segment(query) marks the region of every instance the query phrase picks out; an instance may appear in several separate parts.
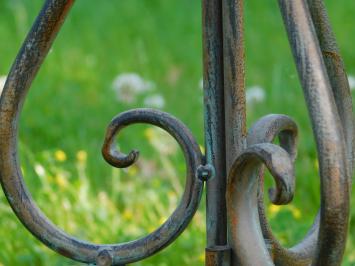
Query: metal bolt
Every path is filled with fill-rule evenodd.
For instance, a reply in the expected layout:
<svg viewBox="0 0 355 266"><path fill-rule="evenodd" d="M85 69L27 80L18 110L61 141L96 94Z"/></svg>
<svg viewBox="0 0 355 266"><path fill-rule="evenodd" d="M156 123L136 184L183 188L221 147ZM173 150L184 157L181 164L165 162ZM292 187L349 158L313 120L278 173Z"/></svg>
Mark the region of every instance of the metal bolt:
<svg viewBox="0 0 355 266"><path fill-rule="evenodd" d="M198 166L197 170L196 171L196 175L200 180L205 181L206 181L212 178L215 174L215 170L213 166L209 164L205 164L207 165L202 165Z"/></svg>
<svg viewBox="0 0 355 266"><path fill-rule="evenodd" d="M113 258L111 252L108 250L102 250L98 255L96 261L96 265L101 266L109 266L113 265Z"/></svg>

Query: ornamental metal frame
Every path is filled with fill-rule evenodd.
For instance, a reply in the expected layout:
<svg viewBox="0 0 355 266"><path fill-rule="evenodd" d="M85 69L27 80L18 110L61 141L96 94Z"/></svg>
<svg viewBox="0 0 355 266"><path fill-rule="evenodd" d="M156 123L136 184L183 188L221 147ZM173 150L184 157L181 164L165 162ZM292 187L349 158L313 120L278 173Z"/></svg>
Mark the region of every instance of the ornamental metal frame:
<svg viewBox="0 0 355 266"><path fill-rule="evenodd" d="M46 0L11 69L0 102L0 176L2 186L11 207L25 227L37 238L50 248L62 255L77 261L99 265L123 265L147 258L169 245L182 233L191 220L199 204L204 186L207 190L207 234L206 265L253 265L340 265L345 247L348 229L351 180L354 161L354 130L351 95L343 63L322 0L278 0L308 108L316 143L319 162L321 186L321 206L312 226L303 240L292 248L283 248L274 236L267 221L263 204L263 178L266 166L274 178L276 187L268 192L273 204L287 204L292 200L295 188L294 163L296 158L297 126L289 116L272 114L262 117L247 133L245 119L243 0L202 0L205 127L205 152L203 156L193 136L184 124L169 114L154 109L135 109L120 114L112 120L108 127L102 150L103 157L112 166L121 168L131 166L138 158L139 153L135 150L126 155L115 148L115 137L125 127L135 123L151 124L163 129L176 139L184 153L187 167L185 190L178 206L165 223L149 235L134 241L111 245L99 245L82 241L67 234L54 225L39 209L26 188L20 167L17 144L18 132L18 120L26 94L75 0ZM273 144L273 140L278 137L280 145Z"/></svg>

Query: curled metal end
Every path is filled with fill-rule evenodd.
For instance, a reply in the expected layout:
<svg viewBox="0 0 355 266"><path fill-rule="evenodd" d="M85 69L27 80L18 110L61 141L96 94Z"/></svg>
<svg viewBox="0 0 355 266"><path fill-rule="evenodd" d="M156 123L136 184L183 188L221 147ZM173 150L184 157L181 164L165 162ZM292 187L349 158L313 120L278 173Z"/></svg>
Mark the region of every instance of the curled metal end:
<svg viewBox="0 0 355 266"><path fill-rule="evenodd" d="M232 166L229 174L227 190L227 202L228 216L230 227L230 242L233 246L232 250L239 250L234 254L239 265L273 265L269 252L264 243L264 239L261 226L255 219L259 215L258 210L258 200L259 180L260 176L259 171L264 164L267 167L274 178L276 186L270 196L273 203L279 205L289 203L293 198L295 188L295 184L293 162L288 152L281 147L270 143L262 143L252 145L245 150L235 161ZM254 256L254 254L262 254L259 256Z"/></svg>
<svg viewBox="0 0 355 266"><path fill-rule="evenodd" d="M292 160L287 152L282 148L276 145L269 143L264 143L260 144L256 144L249 147L243 153L238 161L245 163L249 160L251 160L251 164L256 164L256 161L259 161L257 166L261 167L260 163L263 163L267 167L274 179L276 184L276 187L269 190L269 197L273 204L282 205L290 203L292 201L295 189L295 182L294 169Z"/></svg>
<svg viewBox="0 0 355 266"><path fill-rule="evenodd" d="M118 150L115 142L115 138L124 127L128 125L127 122L133 118L129 116L127 112L122 115L117 116L112 120L107 129L104 141L102 148L102 155L106 162L112 166L118 168L126 168L134 164L138 160L139 156L139 151L135 149L133 150L127 155Z"/></svg>
<svg viewBox="0 0 355 266"><path fill-rule="evenodd" d="M106 138L104 144L102 148L102 153L103 157L106 161L108 163L112 166L118 168L126 168L132 165L138 160L139 156L139 151L137 150L133 150L127 155L117 150L113 142L113 141L109 143L106 142L107 138ZM112 136L111 140L114 140L114 137Z"/></svg>
<svg viewBox="0 0 355 266"><path fill-rule="evenodd" d="M291 202L293 198L295 185L295 181L293 167L292 163L289 158L285 157L281 158L279 156L285 152L281 151L273 156L271 164L268 168L272 174L275 180L276 184L276 188L270 188L268 192L269 192L269 197L272 203L278 205L282 205L287 204Z"/></svg>
<svg viewBox="0 0 355 266"><path fill-rule="evenodd" d="M270 253L273 257L276 263L283 265L295 264L300 265L310 265L315 252L315 248L319 229L319 219L315 218L314 223L309 232L298 244L291 248L284 248L274 235L267 219L264 203L264 170L261 165L259 169L255 169L259 178L258 197L258 208L261 230L264 238L268 243ZM298 130L295 122L289 117L285 115L275 114L271 114L265 116L260 119L250 128L247 139L248 146L263 143L272 143L278 136L280 146L287 152L290 160L294 163L297 155ZM274 204L288 204L293 198L285 199L279 191L287 190L287 185L280 182L282 179L276 177L276 188L268 189L270 201ZM293 187L296 178L293 176ZM282 164L282 161L278 161L277 164ZM278 173L273 173L274 177Z"/></svg>
<svg viewBox="0 0 355 266"><path fill-rule="evenodd" d="M254 124L249 131L247 138L248 147L260 143L272 143L277 136L280 142L280 146L288 153L288 156L292 163L294 162L297 154L297 132L298 132L296 123L288 116L279 114L271 114L263 117ZM274 204L280 205L289 203L292 199L292 198L287 199L283 197L281 191L288 189L286 184L282 183L282 177L277 175L284 174L275 172L274 170L281 169L285 165L282 158L278 158L268 167L275 179L276 183L276 188L270 188L268 191L270 201ZM259 171L260 186L259 191L259 198L263 197L263 170L262 167ZM259 209L263 208L263 199L259 203ZM293 184L295 181L294 172L292 167L292 174Z"/></svg>

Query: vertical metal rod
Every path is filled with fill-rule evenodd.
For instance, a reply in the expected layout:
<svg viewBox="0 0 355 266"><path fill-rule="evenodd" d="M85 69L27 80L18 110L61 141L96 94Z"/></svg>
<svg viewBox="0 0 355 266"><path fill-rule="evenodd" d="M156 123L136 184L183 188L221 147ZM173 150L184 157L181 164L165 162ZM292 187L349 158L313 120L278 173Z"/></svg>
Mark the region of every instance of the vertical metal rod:
<svg viewBox="0 0 355 266"><path fill-rule="evenodd" d="M202 0L203 20L203 50L204 72L204 89L205 135L206 157L206 162L214 166L216 175L215 177L207 181L207 247L221 246L225 245L227 241L226 218L226 205L225 196L226 186L225 135L224 112L223 72L222 8L222 0Z"/></svg>
<svg viewBox="0 0 355 266"><path fill-rule="evenodd" d="M231 165L237 156L243 149L245 147L246 131L245 92L245 64L244 39L243 0L223 0L222 13L223 11L223 49L224 71L224 93L225 115L226 157L226 165L227 175Z"/></svg>
<svg viewBox="0 0 355 266"><path fill-rule="evenodd" d="M230 168L235 159L245 146L246 132L245 91L245 64L244 39L243 0L222 0L223 39L224 89L225 121L226 172L227 176ZM230 260L234 262L232 251Z"/></svg>

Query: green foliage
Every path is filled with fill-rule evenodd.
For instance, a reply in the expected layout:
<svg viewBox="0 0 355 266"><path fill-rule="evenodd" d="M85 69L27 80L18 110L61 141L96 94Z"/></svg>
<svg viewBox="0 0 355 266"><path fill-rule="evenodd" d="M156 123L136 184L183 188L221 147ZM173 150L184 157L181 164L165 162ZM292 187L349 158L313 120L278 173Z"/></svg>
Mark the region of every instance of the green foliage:
<svg viewBox="0 0 355 266"><path fill-rule="evenodd" d="M33 85L25 104L20 123L20 156L26 182L38 205L55 224L74 236L97 243L113 243L132 240L154 230L176 207L183 190L185 167L182 154L176 147L167 152L156 142L165 143L165 147L174 147L169 137L150 127L134 126L125 130L117 141L124 152L139 146L142 155L138 164L126 170L111 169L101 157L100 151L106 126L115 115L125 110L143 105L143 97L132 103L118 102L112 84L118 74L134 72L154 82L156 89L166 100L165 110L180 118L192 131L199 143L203 144L203 119L202 92L198 85L202 77L201 20L200 1L132 0L128 1L77 1ZM298 122L300 134L299 153L296 165L297 187L295 198L291 206L275 207L266 202L271 225L282 243L289 247L305 235L319 207L319 181L315 146L306 108L276 1L245 1L246 17L247 86L259 85L266 90L264 102L248 105L248 126L265 114L280 113L290 115ZM0 196L0 265L79 265L54 253L29 234L16 218L1 191ZM7 74L12 62L43 1L0 0L0 76ZM201 206L191 224L178 240L165 250L138 265L203 265L205 241L205 202ZM354 37L353 33L355 1L326 1L347 69L351 73L355 73ZM344 265L355 265L355 226L352 222ZM351 214L355 221L355 208ZM354 192L351 203L355 203Z"/></svg>

